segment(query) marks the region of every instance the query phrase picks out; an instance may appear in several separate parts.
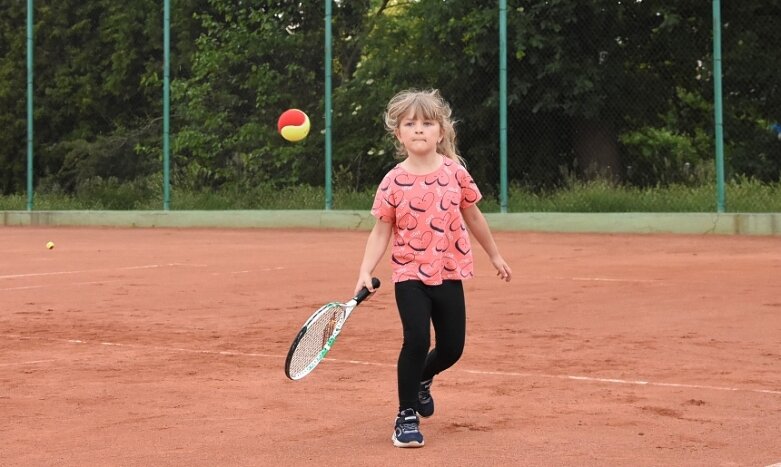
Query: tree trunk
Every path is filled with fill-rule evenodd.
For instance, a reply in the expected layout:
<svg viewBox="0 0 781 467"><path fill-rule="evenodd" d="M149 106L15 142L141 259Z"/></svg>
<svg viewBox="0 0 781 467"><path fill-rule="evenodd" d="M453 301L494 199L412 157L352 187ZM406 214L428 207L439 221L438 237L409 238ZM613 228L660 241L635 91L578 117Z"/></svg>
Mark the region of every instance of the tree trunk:
<svg viewBox="0 0 781 467"><path fill-rule="evenodd" d="M616 182L621 179L622 171L619 154L617 136L613 127L608 122L590 119L576 119L573 124L573 145L578 169L586 179L590 180L600 178Z"/></svg>

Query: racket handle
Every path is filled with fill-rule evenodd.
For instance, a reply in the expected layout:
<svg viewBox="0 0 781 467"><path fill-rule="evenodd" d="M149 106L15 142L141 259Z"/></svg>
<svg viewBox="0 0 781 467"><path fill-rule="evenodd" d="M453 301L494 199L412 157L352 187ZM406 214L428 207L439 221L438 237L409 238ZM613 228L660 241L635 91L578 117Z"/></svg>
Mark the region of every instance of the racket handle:
<svg viewBox="0 0 781 467"><path fill-rule="evenodd" d="M360 303L364 300L371 294L368 289L364 286L358 293L355 298L356 302ZM375 290L380 287L380 280L374 276L372 279L372 286Z"/></svg>

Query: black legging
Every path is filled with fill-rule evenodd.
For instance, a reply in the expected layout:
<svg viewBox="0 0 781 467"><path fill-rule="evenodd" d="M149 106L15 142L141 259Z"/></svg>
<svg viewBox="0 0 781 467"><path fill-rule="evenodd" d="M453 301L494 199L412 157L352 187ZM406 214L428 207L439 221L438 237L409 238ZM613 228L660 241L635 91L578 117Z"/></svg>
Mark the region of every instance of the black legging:
<svg viewBox="0 0 781 467"><path fill-rule="evenodd" d="M458 280L445 280L442 285L430 286L418 281L411 280L395 283L395 295L403 329L403 343L398 361L398 390L400 410L415 408L418 397L419 383L429 379L453 365L462 355L465 338L465 302L462 282ZM430 322L435 329L435 347L429 353L430 341Z"/></svg>

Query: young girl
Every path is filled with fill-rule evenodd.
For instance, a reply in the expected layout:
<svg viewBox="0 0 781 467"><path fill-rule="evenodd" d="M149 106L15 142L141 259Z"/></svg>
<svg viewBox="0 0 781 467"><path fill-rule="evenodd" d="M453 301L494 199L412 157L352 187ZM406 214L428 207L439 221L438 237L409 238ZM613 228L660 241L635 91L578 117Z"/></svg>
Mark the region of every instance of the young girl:
<svg viewBox="0 0 781 467"><path fill-rule="evenodd" d="M482 197L456 150L455 134L450 107L436 90L422 91L406 90L391 98L385 113L386 128L395 138L398 154L403 160L388 172L378 187L371 213L377 219L368 239L356 286L356 293L363 285L373 291L371 284L372 273L385 252L391 236L393 237L392 260L395 297L403 328L403 343L397 364L399 408L392 440L396 447L421 447L425 442L419 428L419 415L426 417L433 415L434 405L430 392L433 377L454 364L462 354L465 338L465 304L462 281L473 276L473 260L469 234L475 238L488 254L499 278L506 281L511 279L511 269L500 254L484 217L476 204ZM431 323L435 331L435 347L429 352Z"/></svg>

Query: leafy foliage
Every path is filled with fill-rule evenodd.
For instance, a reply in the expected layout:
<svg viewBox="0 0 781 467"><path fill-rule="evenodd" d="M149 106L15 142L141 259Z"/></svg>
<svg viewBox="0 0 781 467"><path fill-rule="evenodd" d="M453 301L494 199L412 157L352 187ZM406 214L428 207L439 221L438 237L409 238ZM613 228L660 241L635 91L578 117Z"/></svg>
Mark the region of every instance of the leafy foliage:
<svg viewBox="0 0 781 467"><path fill-rule="evenodd" d="M508 90L509 176L518 189L542 194L572 185L572 177L643 187L698 183L711 174L713 159L712 3L698 0L628 2L557 0L534 1L508 0ZM172 163L174 188L184 191L233 192L269 197L257 187L283 191L294 185L321 187L324 177L324 4L291 0L230 1L226 0L172 0ZM391 141L383 128L382 113L389 98L402 88L439 88L452 105L458 122L459 148L485 194L494 194L498 183L498 1L489 0L408 1L404 0L336 0L333 4L333 156L335 185L359 193L370 190L394 161ZM141 187L159 181L161 163L162 7L153 0L35 2L35 181L41 191L68 194L123 185ZM722 2L727 170L731 179L775 184L781 175L781 146L767 127L780 120L781 94L774 64L780 62L781 0ZM24 9L18 0L0 1L0 194L24 191L26 138ZM305 110L312 120L312 135L298 144L286 143L276 133L276 118L291 106Z"/></svg>
<svg viewBox="0 0 781 467"><path fill-rule="evenodd" d="M508 208L510 212L706 212L713 211L714 183L692 186L688 184L673 184L663 187L640 187L618 186L606 180L579 181L571 179L565 187L550 191L529 190L518 186L510 186L510 202ZM172 207L177 210L296 209L322 210L324 195L322 188L304 185L279 189L271 186L258 186L247 192L228 187L218 190L188 190L175 188L172 197ZM93 210L116 209L159 210L162 202L159 188L160 178L121 183L114 179L95 179L87 181L73 194L43 190L36 195L36 207L41 210ZM727 188L730 194L730 210L736 212L781 212L781 183L764 184L754 179L740 178L729 182ZM337 190L334 194L335 209L368 210L371 206L375 190L369 189L363 191ZM24 195L0 196L0 210L24 210L26 201ZM480 208L484 212L499 212L499 204L495 198L484 198Z"/></svg>
<svg viewBox="0 0 781 467"><path fill-rule="evenodd" d="M193 76L176 84L174 93L180 128L175 140L177 179L181 183L217 187L229 181L244 187L263 182L273 182L281 185L308 181L316 176L310 161L311 155L321 153L314 138L295 146L286 145L276 133L276 119L285 108L300 108L312 116L323 113L318 108L321 91L315 71L322 66L321 30L313 25L322 22L322 11L309 3L303 4L288 2L262 2L236 8L235 2L212 0L213 13L197 15L206 30L198 39L198 50L193 59Z"/></svg>
<svg viewBox="0 0 781 467"><path fill-rule="evenodd" d="M130 0L120 3L108 0L81 1L64 0L56 2L35 2L34 96L35 112L35 179L44 185L53 184L71 192L79 184L95 176L114 177L120 181L133 180L160 171L159 155L136 150L146 146L160 146L161 120L160 73L162 61L162 9L160 3L150 0ZM0 0L0 119L0 124L9 130L0 134L0 192L9 193L23 190L26 144L25 75L25 8L17 0ZM179 77L188 75L193 50L192 39L200 34L201 26L192 17L192 11L205 8L205 0L173 0L173 6L179 14L172 23L178 34L172 44L172 74Z"/></svg>

